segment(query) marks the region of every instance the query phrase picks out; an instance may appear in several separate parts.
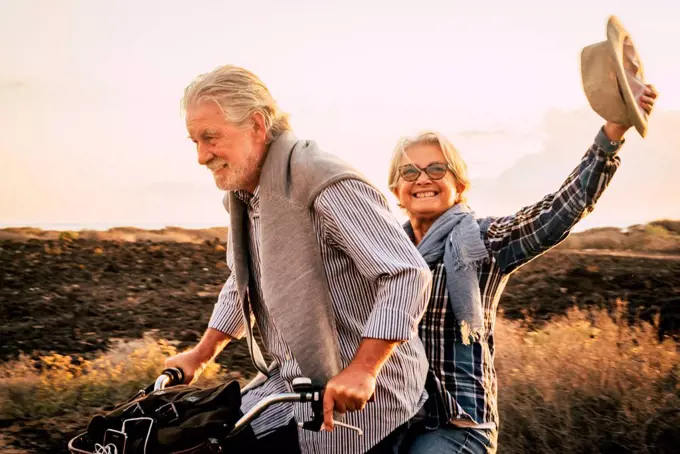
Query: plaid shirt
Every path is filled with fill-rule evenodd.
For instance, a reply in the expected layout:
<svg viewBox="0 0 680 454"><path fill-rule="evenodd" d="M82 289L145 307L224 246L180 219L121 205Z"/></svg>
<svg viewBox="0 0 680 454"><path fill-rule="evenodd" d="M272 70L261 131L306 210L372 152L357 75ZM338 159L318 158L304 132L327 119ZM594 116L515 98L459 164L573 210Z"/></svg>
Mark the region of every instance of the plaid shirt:
<svg viewBox="0 0 680 454"><path fill-rule="evenodd" d="M494 366L495 344L494 330L499 299L512 272L565 239L576 223L590 212L620 165L620 158L616 155L623 142L610 141L601 129L593 144L583 157L580 163L564 182L557 192L547 195L537 203L523 208L511 216L479 219L483 240L488 250L488 258L479 264L478 276L485 315L485 335L477 342L463 344L459 325L450 309L444 265L440 263L433 265L433 289L426 313L419 326L419 334L425 345L434 383L443 399L446 415L439 415L440 421L450 421L455 424L468 423L483 424L498 427L497 380Z"/></svg>

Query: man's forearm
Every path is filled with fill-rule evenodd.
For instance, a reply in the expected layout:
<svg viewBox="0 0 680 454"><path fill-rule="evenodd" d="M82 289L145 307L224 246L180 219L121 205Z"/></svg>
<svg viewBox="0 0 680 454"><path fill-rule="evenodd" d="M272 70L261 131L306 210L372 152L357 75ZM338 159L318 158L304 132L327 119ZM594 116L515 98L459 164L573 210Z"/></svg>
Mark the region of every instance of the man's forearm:
<svg viewBox="0 0 680 454"><path fill-rule="evenodd" d="M199 343L195 348L203 360L204 359L206 363L216 357L226 346L231 340L230 336L218 330L208 327Z"/></svg>
<svg viewBox="0 0 680 454"><path fill-rule="evenodd" d="M360 368L375 377L378 375L383 365L389 359L394 349L403 341L397 341L369 338L364 338L361 343L350 365L351 366Z"/></svg>

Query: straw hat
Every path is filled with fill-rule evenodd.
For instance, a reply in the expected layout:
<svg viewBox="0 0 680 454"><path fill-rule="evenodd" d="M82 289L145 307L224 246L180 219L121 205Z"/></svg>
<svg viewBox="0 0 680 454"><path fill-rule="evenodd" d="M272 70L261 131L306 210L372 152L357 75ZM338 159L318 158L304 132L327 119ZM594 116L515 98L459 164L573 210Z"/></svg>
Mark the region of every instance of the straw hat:
<svg viewBox="0 0 680 454"><path fill-rule="evenodd" d="M641 136L645 137L647 126L647 113L638 105L638 97L644 92L645 86L643 68L637 52L629 34L615 16L610 16L606 30L607 40L585 47L581 54L581 72L582 82L586 97L594 111L606 120L623 125L634 126Z"/></svg>

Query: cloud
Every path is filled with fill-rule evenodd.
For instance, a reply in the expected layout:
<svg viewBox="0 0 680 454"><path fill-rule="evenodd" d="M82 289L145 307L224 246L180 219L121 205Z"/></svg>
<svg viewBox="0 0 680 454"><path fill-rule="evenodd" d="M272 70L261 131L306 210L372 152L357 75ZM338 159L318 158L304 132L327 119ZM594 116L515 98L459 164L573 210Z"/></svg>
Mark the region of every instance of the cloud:
<svg viewBox="0 0 680 454"><path fill-rule="evenodd" d="M465 130L456 134L456 135L460 137L470 138L485 137L502 136L513 135L509 131L503 130L497 129L499 130L485 130L474 129L470 130Z"/></svg>
<svg viewBox="0 0 680 454"><path fill-rule="evenodd" d="M10 91L21 90L29 87L29 84L27 82L16 79L0 79L0 91Z"/></svg>
<svg viewBox="0 0 680 454"><path fill-rule="evenodd" d="M471 129L469 130L464 130L454 134L457 138L477 140L477 139L500 140L511 139L517 141L537 139L536 133L534 132L515 131L503 129L494 129L490 130L480 129Z"/></svg>
<svg viewBox="0 0 680 454"><path fill-rule="evenodd" d="M589 224L608 225L627 225L638 222L644 222L663 217L680 218L680 206L677 202L677 196L680 192L680 180L676 177L680 171L680 140L676 132L680 127L680 111L655 111L651 119L647 138L642 140L633 129L626 136L626 143L619 153L621 165L610 185L587 220ZM592 111L585 109L573 112L550 112L544 117L544 138L541 152L523 156L496 178L482 178L474 181L470 199L479 214L507 215L525 205L537 202L546 194L557 190L562 182L577 165L603 123Z"/></svg>

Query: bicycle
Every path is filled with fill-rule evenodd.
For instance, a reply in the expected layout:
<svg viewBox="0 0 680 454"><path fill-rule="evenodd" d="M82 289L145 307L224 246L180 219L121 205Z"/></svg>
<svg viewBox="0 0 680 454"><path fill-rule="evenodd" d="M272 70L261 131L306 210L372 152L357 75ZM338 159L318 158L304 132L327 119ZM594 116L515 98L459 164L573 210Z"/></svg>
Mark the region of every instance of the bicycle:
<svg viewBox="0 0 680 454"><path fill-rule="evenodd" d="M299 427L306 430L320 431L323 424L323 390L313 386L310 378L300 377L294 380L292 384L293 392L274 394L263 399L250 410L241 416L222 437L209 439L195 449L191 449L185 453L210 452L221 453L229 446L236 437L267 409L273 405L289 402L294 403L310 403L312 412L312 419L305 422L297 422ZM70 440L68 444L68 449L71 454L126 454L126 443L127 439L126 422L136 421L145 421L149 424L143 450L144 454L150 454L154 451L146 451L155 421L154 417L140 416L123 421L121 430L107 430L108 437L98 443L89 439L87 432L82 433ZM133 398L171 387L183 382L184 375L181 369L171 368L163 371L152 384L137 393ZM338 421L334 421L335 425L357 432L357 436L362 436L364 432L360 428ZM177 409L172 406L167 410L174 411L178 416ZM242 394L247 391L247 387L241 389Z"/></svg>

